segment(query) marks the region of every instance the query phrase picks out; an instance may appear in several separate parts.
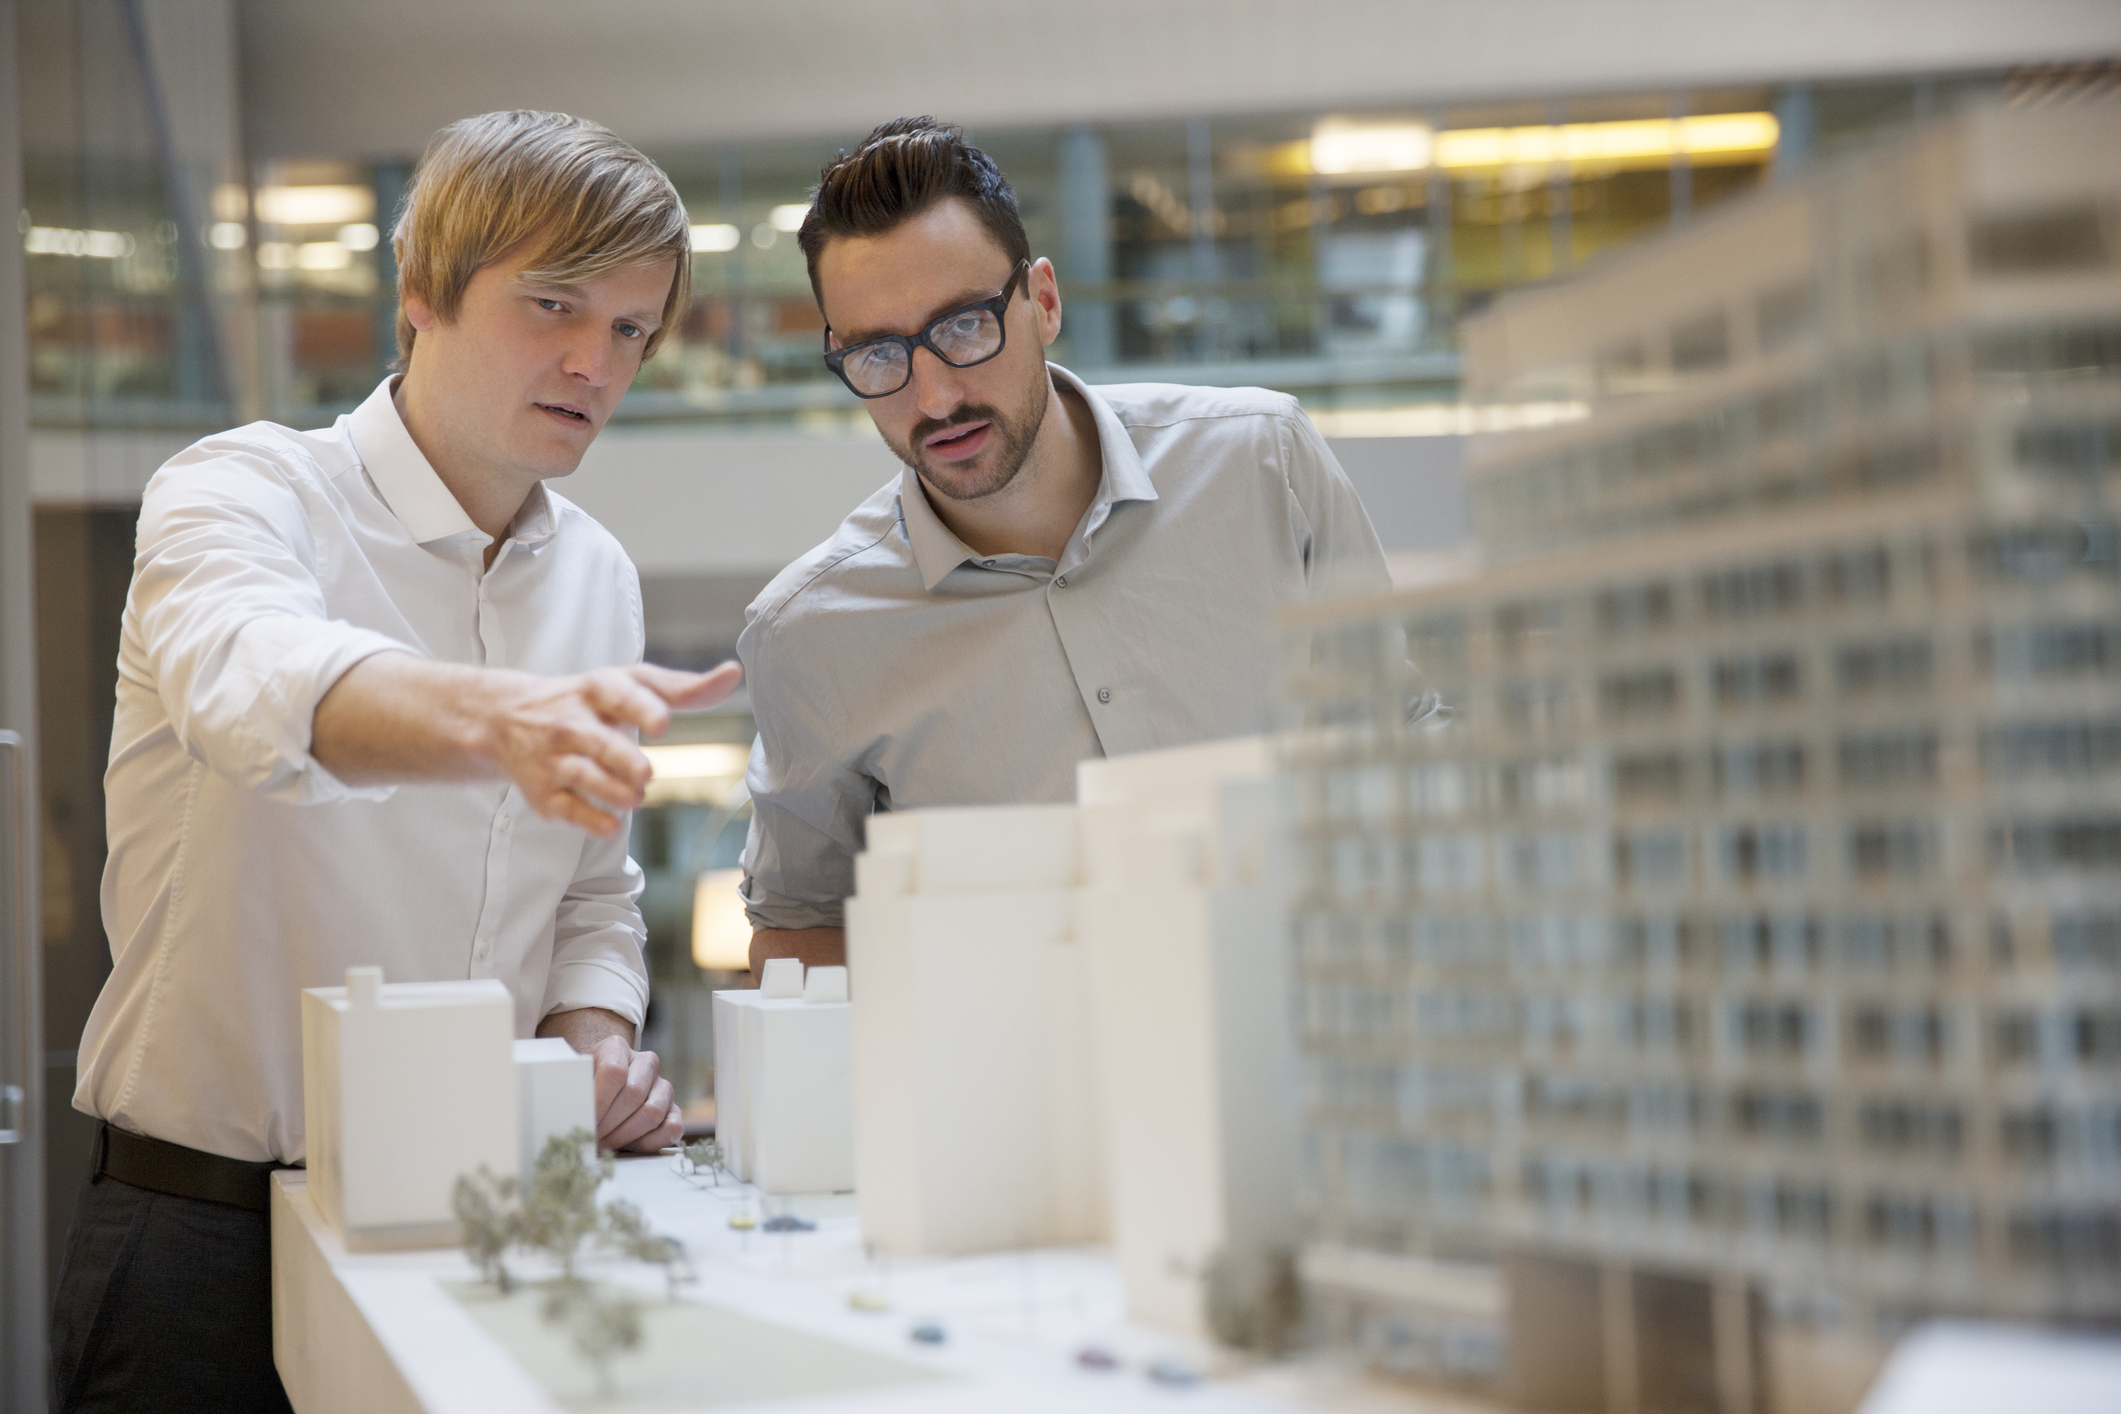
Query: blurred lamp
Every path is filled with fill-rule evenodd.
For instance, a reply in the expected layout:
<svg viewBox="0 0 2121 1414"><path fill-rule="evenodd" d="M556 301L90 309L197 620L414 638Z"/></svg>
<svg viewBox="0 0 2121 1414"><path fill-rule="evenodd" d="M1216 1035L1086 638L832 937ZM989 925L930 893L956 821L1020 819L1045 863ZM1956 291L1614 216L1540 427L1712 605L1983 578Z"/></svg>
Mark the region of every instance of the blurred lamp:
<svg viewBox="0 0 2121 1414"><path fill-rule="evenodd" d="M735 810L744 801L743 786L750 753L748 745L728 742L645 746L644 751L654 772L646 791L646 805L704 803Z"/></svg>
<svg viewBox="0 0 2121 1414"><path fill-rule="evenodd" d="M695 890L691 952L694 964L704 970L748 971L752 930L739 891L743 875L742 869L711 870L700 875Z"/></svg>
<svg viewBox="0 0 2121 1414"><path fill-rule="evenodd" d="M1431 164L1434 137L1428 125L1417 123L1358 123L1329 119L1316 124L1310 144L1311 170L1323 174L1338 174L1420 170Z"/></svg>
<svg viewBox="0 0 2121 1414"><path fill-rule="evenodd" d="M371 187L352 185L316 185L312 186L269 186L258 189L256 196L256 211L260 221L281 226L336 226L372 220L375 212L375 196Z"/></svg>
<svg viewBox="0 0 2121 1414"><path fill-rule="evenodd" d="M740 232L734 224L706 224L691 226L691 248L696 253L719 253L733 250L740 242Z"/></svg>
<svg viewBox="0 0 2121 1414"><path fill-rule="evenodd" d="M799 230L810 208L808 203L781 204L772 208L769 217L771 225L778 231L792 233Z"/></svg>

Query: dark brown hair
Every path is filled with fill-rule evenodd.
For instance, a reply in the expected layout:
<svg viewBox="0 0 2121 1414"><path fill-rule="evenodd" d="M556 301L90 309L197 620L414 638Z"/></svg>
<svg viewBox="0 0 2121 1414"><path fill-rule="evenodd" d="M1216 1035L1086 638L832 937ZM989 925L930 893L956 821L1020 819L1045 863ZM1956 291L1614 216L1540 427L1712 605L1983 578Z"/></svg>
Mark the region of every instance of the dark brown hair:
<svg viewBox="0 0 2121 1414"><path fill-rule="evenodd" d="M874 128L852 152L842 151L823 171L798 235L815 297L823 308L817 266L824 247L833 237L881 235L949 197L968 202L985 228L1014 265L1031 257L1014 192L990 156L964 142L962 130L928 116L895 118Z"/></svg>

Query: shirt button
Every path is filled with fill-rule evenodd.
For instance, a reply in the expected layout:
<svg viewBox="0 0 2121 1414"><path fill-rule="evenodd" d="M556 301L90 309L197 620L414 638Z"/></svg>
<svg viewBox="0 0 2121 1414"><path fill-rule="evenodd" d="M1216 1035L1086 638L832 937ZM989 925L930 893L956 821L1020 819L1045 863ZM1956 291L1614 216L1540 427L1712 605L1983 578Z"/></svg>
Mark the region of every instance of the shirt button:
<svg viewBox="0 0 2121 1414"><path fill-rule="evenodd" d="M981 563L986 567L993 567L996 562L994 559L988 558L990 559L984 559Z"/></svg>
<svg viewBox="0 0 2121 1414"><path fill-rule="evenodd" d="M512 828L512 816L504 815L499 818L498 827L504 834Z"/></svg>
<svg viewBox="0 0 2121 1414"><path fill-rule="evenodd" d="M1097 697L1100 703L1110 703L1112 694L1109 688L1100 688L1097 693Z"/></svg>
<svg viewBox="0 0 2121 1414"><path fill-rule="evenodd" d="M1056 579L1055 583L1057 588L1066 588L1068 584L1068 580L1065 576L1061 576Z"/></svg>

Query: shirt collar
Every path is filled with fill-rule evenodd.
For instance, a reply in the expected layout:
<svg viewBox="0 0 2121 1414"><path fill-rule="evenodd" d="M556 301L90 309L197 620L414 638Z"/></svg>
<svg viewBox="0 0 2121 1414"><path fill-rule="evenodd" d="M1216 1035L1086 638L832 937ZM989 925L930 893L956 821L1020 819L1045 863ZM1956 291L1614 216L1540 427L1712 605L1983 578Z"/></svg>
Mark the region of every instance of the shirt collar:
<svg viewBox="0 0 2121 1414"><path fill-rule="evenodd" d="M1048 362L1049 373L1081 394L1092 412L1099 439L1102 471L1098 490L1065 555L1071 563L1086 551L1087 537L1103 524L1113 506L1129 500L1154 501L1159 496L1124 425L1097 392L1065 368ZM903 468L899 511L925 588L931 590L960 565L979 558L937 515L916 472L910 465Z"/></svg>
<svg viewBox="0 0 2121 1414"><path fill-rule="evenodd" d="M485 535L470 518L418 448L397 411L393 396L397 377L388 377L350 416L349 427L357 453L382 499L416 544L426 544L471 533L485 543ZM531 549L552 538L557 524L543 482L536 484L511 522L508 537Z"/></svg>

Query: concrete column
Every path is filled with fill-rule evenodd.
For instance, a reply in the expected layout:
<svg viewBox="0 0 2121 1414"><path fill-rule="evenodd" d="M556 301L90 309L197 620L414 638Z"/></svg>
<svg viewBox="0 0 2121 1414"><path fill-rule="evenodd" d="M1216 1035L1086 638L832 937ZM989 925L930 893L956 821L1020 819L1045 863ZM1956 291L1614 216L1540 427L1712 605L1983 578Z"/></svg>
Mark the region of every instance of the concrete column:
<svg viewBox="0 0 2121 1414"><path fill-rule="evenodd" d="M1669 165L1670 217L1671 223L1676 226L1683 223L1690 214L1692 203L1692 174L1691 163L1685 152L1675 152ZM1669 115L1675 123L1689 114L1689 100L1686 92L1672 94L1669 101Z"/></svg>
<svg viewBox="0 0 2121 1414"><path fill-rule="evenodd" d="M1058 157L1060 240L1060 280L1063 296L1064 325L1071 363L1078 368L1106 367L1117 361L1116 308L1110 300L1090 288L1108 283L1113 277L1110 219L1111 200L1106 149L1101 136L1091 127L1076 127L1061 135ZM1083 291L1071 299L1071 290Z"/></svg>
<svg viewBox="0 0 2121 1414"><path fill-rule="evenodd" d="M1572 170L1566 162L1556 162L1550 170L1548 185L1550 210L1549 227L1552 274L1562 274L1571 265L1573 240L1571 199L1572 195ZM1558 127L1566 122L1566 105L1557 101L1549 105L1548 122Z"/></svg>
<svg viewBox="0 0 2121 1414"><path fill-rule="evenodd" d="M1451 180L1448 171L1439 165L1431 165L1427 181L1428 278L1427 283L1428 310L1426 326L1431 344L1449 339L1456 319L1455 276L1453 265L1453 216ZM1435 109L1428 116L1432 132L1442 133L1449 121L1445 109Z"/></svg>
<svg viewBox="0 0 2121 1414"><path fill-rule="evenodd" d="M1605 1382L1605 1414L1639 1414L1640 1386L1632 1270L1623 1263L1607 1261L1599 1266L1600 1297L1599 1301Z"/></svg>
<svg viewBox="0 0 2121 1414"><path fill-rule="evenodd" d="M1809 84L1798 83L1785 86L1776 96L1775 109L1779 132L1772 178L1779 182L1798 175L1810 164L1815 142L1813 91Z"/></svg>
<svg viewBox="0 0 2121 1414"><path fill-rule="evenodd" d="M411 172L408 164L398 161L381 161L371 167L371 184L375 198L375 220L379 234L376 256L378 295L375 318L376 376L379 381L384 372L396 359L396 323L398 308L396 285L398 270L392 242L392 235L409 184Z"/></svg>

